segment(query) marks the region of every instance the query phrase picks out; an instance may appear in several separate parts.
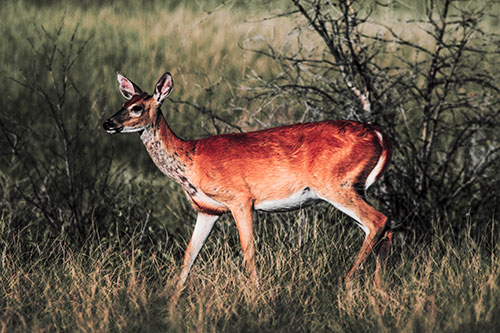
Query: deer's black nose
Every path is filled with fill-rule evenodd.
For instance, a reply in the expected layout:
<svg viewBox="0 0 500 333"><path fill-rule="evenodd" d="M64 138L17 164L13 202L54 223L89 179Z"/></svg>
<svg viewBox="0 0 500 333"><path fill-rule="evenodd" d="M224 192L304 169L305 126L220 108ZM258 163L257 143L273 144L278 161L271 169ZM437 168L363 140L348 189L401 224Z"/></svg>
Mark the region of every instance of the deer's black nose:
<svg viewBox="0 0 500 333"><path fill-rule="evenodd" d="M121 127L115 125L115 124L110 118L103 123L103 128L109 133L117 133L121 131Z"/></svg>

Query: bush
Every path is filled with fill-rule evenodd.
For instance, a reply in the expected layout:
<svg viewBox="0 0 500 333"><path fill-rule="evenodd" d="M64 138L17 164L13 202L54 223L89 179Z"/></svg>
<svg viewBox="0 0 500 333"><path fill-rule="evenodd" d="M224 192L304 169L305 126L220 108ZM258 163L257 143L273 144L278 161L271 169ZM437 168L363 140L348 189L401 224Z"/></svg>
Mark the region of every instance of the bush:
<svg viewBox="0 0 500 333"><path fill-rule="evenodd" d="M471 215L481 221L492 218L499 204L500 120L499 68L491 65L497 62L500 51L499 36L489 24L491 16L498 18L493 2L485 1L465 6L459 1L425 2L424 11L396 24L385 23L385 18L395 11L395 4L375 3L368 7L364 1L350 1L294 0L292 8L276 16L280 21L284 17L295 21L296 25L282 44L250 38L243 46L268 57L275 63L275 73L255 74L248 88L254 94L249 97L249 103L269 104L260 118L276 115L275 109L296 119L306 121L330 118L344 118L371 122L379 125L392 138L395 151L392 164L376 194L384 204L384 209L393 220L392 225L417 231L420 236L431 230L430 221L439 219L452 220L457 229L463 228L467 217Z"/></svg>
<svg viewBox="0 0 500 333"><path fill-rule="evenodd" d="M52 32L41 27L36 38L29 38L34 61L20 71L18 76L10 79L22 87L22 94L29 107L15 103L6 103L0 118L1 145L7 148L2 156L2 199L1 204L3 228L2 237L7 247L9 237L20 238L25 251L59 239L75 248L96 246L92 242L96 240L112 245L123 239L133 240L137 248L149 242L151 234L157 244L165 241L157 235L163 235L160 225L151 222L156 201L147 197L154 186L150 181L143 179L126 179L124 168L113 165L114 151L109 149L103 150L99 135L89 134L97 130L89 112L92 106L87 94L81 92L72 70L85 52L87 44L92 42L92 35L81 37L78 24L70 35L64 28L64 18Z"/></svg>

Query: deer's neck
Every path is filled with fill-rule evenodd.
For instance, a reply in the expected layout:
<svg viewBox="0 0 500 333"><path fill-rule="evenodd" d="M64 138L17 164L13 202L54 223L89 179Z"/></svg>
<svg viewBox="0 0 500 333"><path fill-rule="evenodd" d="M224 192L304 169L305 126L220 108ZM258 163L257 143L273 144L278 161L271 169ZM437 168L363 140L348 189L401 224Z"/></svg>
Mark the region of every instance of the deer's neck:
<svg viewBox="0 0 500 333"><path fill-rule="evenodd" d="M158 110L156 117L150 126L141 133L141 138L149 154L156 165L163 173L181 185L187 193L192 194L196 193L196 189L189 181L189 170L191 163L191 156L193 149L188 141L184 141L177 137L169 127L160 110Z"/></svg>

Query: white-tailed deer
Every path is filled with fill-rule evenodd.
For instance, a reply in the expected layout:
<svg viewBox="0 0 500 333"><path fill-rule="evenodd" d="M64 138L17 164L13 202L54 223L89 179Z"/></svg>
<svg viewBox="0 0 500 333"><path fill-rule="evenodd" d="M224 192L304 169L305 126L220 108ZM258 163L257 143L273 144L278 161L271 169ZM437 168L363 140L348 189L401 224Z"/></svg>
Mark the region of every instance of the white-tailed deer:
<svg viewBox="0 0 500 333"><path fill-rule="evenodd" d="M379 252L385 258L390 250L392 233L387 226L387 218L364 200L364 193L383 173L390 161L392 152L390 141L386 135L372 125L350 121L330 121L297 124L253 132L218 135L196 140L182 140L171 131L159 107L173 89L173 81L170 73L164 73L156 84L153 96L145 93L135 84L120 74L117 75L121 93L127 100L119 111L102 125L108 133L125 133L138 132L153 161L162 172L180 184L198 215L192 237L186 249L178 286L182 288L194 261L218 217L230 211L236 222L246 266L252 279L257 279L254 255L254 244L252 210L283 211L298 209L319 201L326 201L355 220L366 234L365 240L345 280L350 278L378 242L382 241Z"/></svg>

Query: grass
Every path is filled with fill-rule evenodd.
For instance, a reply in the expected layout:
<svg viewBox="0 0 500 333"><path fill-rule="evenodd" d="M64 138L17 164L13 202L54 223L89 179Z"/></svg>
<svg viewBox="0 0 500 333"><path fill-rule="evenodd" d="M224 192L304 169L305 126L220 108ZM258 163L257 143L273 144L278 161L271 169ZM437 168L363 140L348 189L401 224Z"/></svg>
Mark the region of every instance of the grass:
<svg viewBox="0 0 500 333"><path fill-rule="evenodd" d="M43 242L33 241L27 230L43 235L47 222L23 200L12 194L16 185L23 186L27 180L0 171L0 332L27 331L130 331L246 331L332 331L339 332L380 331L429 332L498 331L500 327L500 252L495 221L470 221L468 229L455 231L452 218L432 222L432 243L407 243L397 238L382 290L372 286L373 260L371 256L358 280L346 288L343 278L362 242L361 232L347 219L324 205L292 214L258 215L256 227L259 288L253 287L244 271L234 221L228 216L220 220L194 266L183 294L175 306L171 302L183 252L195 219L180 189L158 173L135 136L107 137L100 127L100 121L118 110L122 100L116 86L115 71L120 70L150 93L158 77L167 69L173 73L176 86L172 98L202 105L241 125L253 122L254 110L227 107L229 102L244 105L243 92L235 87L254 70L263 73L274 71L269 60L241 49L238 45L251 36L265 36L280 44L294 23L282 20L253 24L246 11L225 7L209 13L196 7L164 6L154 1L143 7L127 2L110 5L93 4L86 8L78 3L35 5L31 2L4 1L0 7L0 44L0 72L3 78L17 78L38 67L30 43L39 48L46 36L43 30L52 32L63 22L61 47L67 47L72 33L78 25L77 41L90 40L72 71L79 98L65 111L71 114L85 112L91 115L85 135L101 138L96 145L84 149L95 149L103 155L115 148L116 187L101 199L116 222L117 231L109 228L105 237L92 234L80 250L69 244L67 238L49 237ZM23 87L6 79L1 95L2 116L35 126L51 126L41 112L42 100ZM194 138L216 132L208 116L179 103L164 105L164 112L172 128L184 138ZM27 219L26 228L12 229L15 220ZM144 213L153 211L151 221L146 225ZM1 159L9 155L2 150Z"/></svg>
<svg viewBox="0 0 500 333"><path fill-rule="evenodd" d="M412 249L399 242L391 258L382 290L372 286L373 257L353 285L346 287L342 279L360 242L360 231L345 227L347 220L330 223L318 220L318 214L311 210L309 217L308 240L301 246L291 240L295 231L272 228L258 230L257 254L259 271L259 288L254 287L244 272L234 239L236 233L228 218L214 231L194 267L183 294L176 305L170 302L180 262L163 259L165 254L154 251L145 254L131 248L115 249L102 244L89 253L74 252L58 240L30 254L33 259L27 261L22 257L28 254L3 251L0 281L1 332L24 331L179 331L273 331L333 331L337 332L368 331L460 332L469 331L494 332L500 327L500 274L499 247L487 253L465 230L458 239L453 240L439 234L431 245L421 249ZM290 226L295 222L291 216L286 222Z"/></svg>
<svg viewBox="0 0 500 333"><path fill-rule="evenodd" d="M77 3L57 4L37 6L28 1L7 1L1 5L0 43L7 46L0 50L0 72L3 77L21 80L26 77L32 80L33 74L40 67L41 57L34 55L33 48L40 49L45 41L51 41L44 31L53 34L62 26L62 33L57 44L60 49L65 50L80 45L84 40L89 40L72 71L72 78L81 96L78 109L67 110L69 114L82 112L90 114L91 123L89 127L106 145L99 148L103 151L109 151L113 148L123 152L122 156L130 156L143 147L134 136L123 136L116 140L110 140L101 128L102 121L120 109L123 99L117 88L116 71L120 72L139 85L144 91L151 92L158 78L166 71L171 71L175 84L175 89L168 103L163 106L163 111L171 127L183 138L190 139L215 133L216 129L210 119L210 114L214 113L226 120L240 125L249 122L250 110L234 110L229 104L243 104L243 91L237 88L239 84L251 71L270 72L271 63L265 58L241 49L241 43L251 36L264 36L278 40L284 37L292 27L292 22L279 21L267 21L260 24L249 23L255 19L244 12L224 7L208 12L201 11L198 6L176 7L163 6L161 2L153 2L145 7L125 2L107 5L95 5L85 8ZM26 119L38 126L30 111L37 108L45 102L11 80L6 80L6 91L2 96L3 104L10 105L4 114L16 114L18 119ZM146 154L140 154L131 166L151 172L156 169ZM208 114L203 113L177 101L185 101L207 108ZM76 37L71 43L72 35L76 29ZM224 130L229 130L221 123L217 123Z"/></svg>

